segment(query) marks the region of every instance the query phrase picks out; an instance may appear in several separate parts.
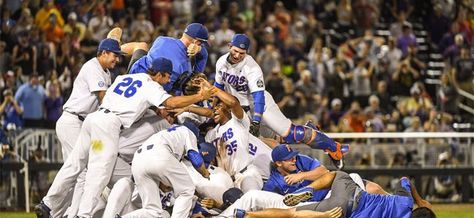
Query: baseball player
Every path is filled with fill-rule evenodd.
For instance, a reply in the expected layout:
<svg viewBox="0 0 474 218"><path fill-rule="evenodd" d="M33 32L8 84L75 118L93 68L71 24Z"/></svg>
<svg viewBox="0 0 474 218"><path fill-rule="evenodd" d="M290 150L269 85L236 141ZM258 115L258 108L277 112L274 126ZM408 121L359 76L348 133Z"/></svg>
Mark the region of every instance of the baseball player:
<svg viewBox="0 0 474 218"><path fill-rule="evenodd" d="M159 184L162 183L167 186L172 187L176 198L171 217L187 217L189 214L193 205L192 199L194 195L195 188L190 176L185 168L180 162L184 157L188 158L196 170L205 178L209 178L209 173L205 167L202 157L198 152L197 144L198 128L190 122L186 122L182 125L174 125L168 129L159 132L148 139L136 152L132 164L132 171L139 194L142 200L142 209L137 210L122 217L160 217L163 212L160 200L156 197L156 193L159 193Z"/></svg>
<svg viewBox="0 0 474 218"><path fill-rule="evenodd" d="M63 107L63 112L56 124L56 133L61 146L63 158L65 162L72 150L80 132L81 127L84 120L87 115L97 110L100 103L107 89L111 83L111 75L109 69L112 69L119 61L122 54L118 43L115 39L106 38L100 42L97 52L97 56L91 59L84 64L74 82L72 92L70 97ZM76 191L82 189L85 174L78 177L78 185L75 189L73 202L78 202L80 198L76 198L80 192ZM70 200L62 202L61 210L57 211L59 217L64 213Z"/></svg>
<svg viewBox="0 0 474 218"><path fill-rule="evenodd" d="M300 190L300 194L290 194L284 197L284 204L291 206L305 200L305 198L300 197L306 193L312 193L314 189L321 189L330 187L333 193L331 197L318 203L309 204L296 209L320 211L333 207L336 205L342 208L343 217L391 217L395 218L402 217L435 217L433 212L430 210L431 204L420 197L415 188L406 177L401 178L393 195L384 195L370 194L360 188L351 178L347 173L340 171L335 172L330 172L322 176L306 187ZM422 216L414 210L412 215L413 202L419 206L418 210L425 210L427 213ZM239 217L244 214L240 213Z"/></svg>
<svg viewBox="0 0 474 218"><path fill-rule="evenodd" d="M186 28L181 38L179 39L161 36L156 39L147 54L136 61L132 66L129 72L130 74L146 72L147 67L155 58L164 57L172 61L173 65L173 69L170 82L164 85L164 89L169 92L172 93L180 87L179 80L190 75L195 71L199 72L203 72L205 68L208 56L207 49L201 45L209 46L207 42L209 36L206 27L198 23L191 23ZM195 62L193 66L191 62Z"/></svg>
<svg viewBox="0 0 474 218"><path fill-rule="evenodd" d="M292 144L297 143L304 143L315 149L321 149L328 153L331 158L338 168L343 168L342 158L344 153L348 151L348 145L342 146L320 131L307 126L297 125L293 124L290 119L286 118L279 109L277 105L270 94L265 91L265 84L263 78L263 74L261 69L253 58L246 54L250 46L250 39L244 34L235 34L229 46L229 53L225 54L218 59L216 63L216 71L215 86L230 93L236 97L247 111L253 110L253 113L250 131L255 136L259 136L260 123L269 128L281 137L284 143Z"/></svg>
<svg viewBox="0 0 474 218"><path fill-rule="evenodd" d="M57 212L59 203L64 200L66 191L73 185L79 173L87 166L86 180L78 214L83 217L91 217L93 206L97 202L97 198L109 180L118 154L118 142L119 134L122 128L128 128L143 115L146 109L151 106L183 107L210 97L212 90L204 88L197 95L172 97L164 91L161 85L169 82L169 78L172 67L171 61L164 58L158 58L153 61L146 74L139 74L118 76L116 80L107 91L99 110L87 116L76 144L72 153L58 173L48 193L40 204L35 208L39 217L49 217L50 211Z"/></svg>
<svg viewBox="0 0 474 218"><path fill-rule="evenodd" d="M273 192L283 195L293 192L301 188L306 186L320 176L328 172L328 170L317 160L307 156L299 154L297 151L293 151L288 145L280 144L272 150L272 159L275 165L272 170L269 178L265 184L262 190ZM314 192L311 201L320 201L325 198L329 191L328 188Z"/></svg>

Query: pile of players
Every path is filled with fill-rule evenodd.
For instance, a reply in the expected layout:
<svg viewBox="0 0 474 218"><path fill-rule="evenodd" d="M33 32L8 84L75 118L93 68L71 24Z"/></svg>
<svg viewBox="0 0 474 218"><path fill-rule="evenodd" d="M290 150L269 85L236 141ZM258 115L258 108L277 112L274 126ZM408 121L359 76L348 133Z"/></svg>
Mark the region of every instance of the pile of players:
<svg viewBox="0 0 474 218"><path fill-rule="evenodd" d="M45 197L35 208L38 217L208 217L410 217L414 201L423 213L431 213L429 203L420 198L407 179L401 179L399 190L391 196L376 184L362 179L357 174L349 175L341 171L330 172L317 160L293 151L289 145L299 143L324 151L339 170L343 168L343 157L350 147L336 142L309 122L304 125L294 124L282 114L272 97L265 89L264 77L260 67L247 52L251 45L248 36L237 33L229 44L229 52L217 60L215 84L210 84L202 73L207 62L208 32L202 24L192 23L185 29L181 39L159 36L150 48L146 44L133 42L120 45L121 29L114 28L98 46L97 56L84 64L75 80L71 96L63 107L63 113L57 123L56 131L61 144L65 161ZM112 84L109 70L117 64L123 55L132 55L127 75L119 75Z"/></svg>

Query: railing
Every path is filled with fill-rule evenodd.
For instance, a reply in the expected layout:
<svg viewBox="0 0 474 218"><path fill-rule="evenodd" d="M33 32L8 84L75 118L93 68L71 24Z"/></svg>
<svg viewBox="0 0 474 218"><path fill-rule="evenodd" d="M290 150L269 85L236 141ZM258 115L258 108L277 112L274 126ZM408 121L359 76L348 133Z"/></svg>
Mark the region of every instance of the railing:
<svg viewBox="0 0 474 218"><path fill-rule="evenodd" d="M399 133L328 133L329 136L351 145L350 153L346 157L346 171L359 173L364 177L371 178L377 175L385 175L396 176L401 175L414 176L417 181L421 180L421 176L439 175L461 175L463 183L462 191L470 190L474 173L474 147L472 143L474 132L449 132L409 133L401 132ZM17 198L18 205L29 211L30 207L29 185L29 172L50 171L59 169L62 164L61 148L53 130L26 130L17 135L14 141L15 152L20 156L18 162L1 162L2 172L10 172L12 176L11 194ZM389 162L381 161L383 155L389 158L396 152L402 150L407 151L411 149L417 149L419 154L418 166L412 167L392 167ZM461 163L453 168L438 168L432 158L456 145L456 151L464 155ZM331 169L331 164L325 154L319 150L315 150L303 145L296 145L297 149L318 159ZM31 159L32 152L41 152L44 158L43 162L36 163L25 161ZM370 156L370 161L363 166L356 164L361 153ZM467 195L463 195L462 202L472 201Z"/></svg>

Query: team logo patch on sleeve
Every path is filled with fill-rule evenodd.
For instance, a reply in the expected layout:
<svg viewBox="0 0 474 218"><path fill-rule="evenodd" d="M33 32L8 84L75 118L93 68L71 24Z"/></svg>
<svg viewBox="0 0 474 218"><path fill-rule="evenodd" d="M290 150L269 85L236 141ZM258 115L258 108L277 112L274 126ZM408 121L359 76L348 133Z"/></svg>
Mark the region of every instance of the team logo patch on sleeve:
<svg viewBox="0 0 474 218"><path fill-rule="evenodd" d="M105 86L105 82L103 81L99 81L98 84L99 87L104 87Z"/></svg>
<svg viewBox="0 0 474 218"><path fill-rule="evenodd" d="M263 81L261 79L257 81L257 87L262 88L264 85Z"/></svg>

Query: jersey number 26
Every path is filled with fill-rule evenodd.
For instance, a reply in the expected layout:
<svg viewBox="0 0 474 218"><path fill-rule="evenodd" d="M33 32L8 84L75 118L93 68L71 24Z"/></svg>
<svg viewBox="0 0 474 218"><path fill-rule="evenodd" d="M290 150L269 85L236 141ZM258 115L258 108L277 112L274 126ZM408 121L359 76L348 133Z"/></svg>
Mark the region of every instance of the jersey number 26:
<svg viewBox="0 0 474 218"><path fill-rule="evenodd" d="M119 82L113 91L118 94L121 95L123 94L126 98L132 97L137 91L137 87L138 88L142 86L142 81L138 80L133 81L133 79L129 77L125 77L120 84Z"/></svg>

